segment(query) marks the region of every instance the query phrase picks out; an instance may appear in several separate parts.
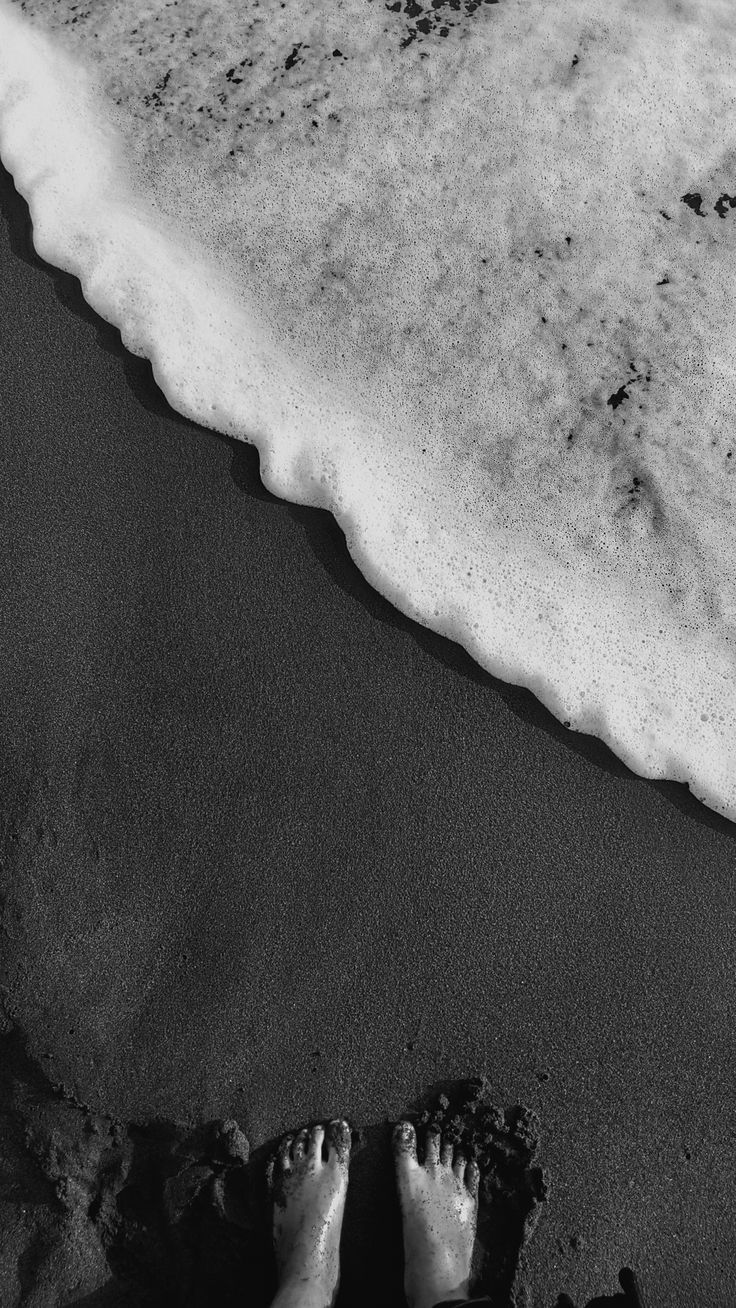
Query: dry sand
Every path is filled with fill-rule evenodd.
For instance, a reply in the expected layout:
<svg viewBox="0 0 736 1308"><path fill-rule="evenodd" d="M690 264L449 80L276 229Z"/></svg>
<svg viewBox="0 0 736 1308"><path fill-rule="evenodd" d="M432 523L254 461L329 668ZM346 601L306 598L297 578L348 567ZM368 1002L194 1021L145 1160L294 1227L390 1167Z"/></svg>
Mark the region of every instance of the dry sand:
<svg viewBox="0 0 736 1308"><path fill-rule="evenodd" d="M258 1160L282 1130L340 1112L363 1131L345 1217L342 1304L401 1304L400 1239L385 1125L445 1084L485 1074L495 1103L536 1112L549 1194L519 1268L520 1302L542 1308L616 1293L621 1268L635 1269L650 1306L733 1308L736 1259L733 962L736 828L700 807L681 786L634 778L599 742L566 732L527 692L493 681L457 647L402 618L360 578L329 515L278 502L260 486L255 451L198 430L168 409L145 363L123 353L117 333L86 308L75 280L40 263L30 245L27 211L3 173L0 242L2 700L0 704L6 1010L3 1137L4 1307L23 1286L77 1284L60 1303L125 1303L112 1277L115 1187L135 1152L140 1170L175 1156L167 1202L180 1215L192 1194L210 1186L230 1259L243 1257L224 1191L248 1152L233 1129L205 1125L235 1118ZM260 1304L270 1276L265 1253L241 1300ZM140 1187L129 1228L143 1224Z"/></svg>

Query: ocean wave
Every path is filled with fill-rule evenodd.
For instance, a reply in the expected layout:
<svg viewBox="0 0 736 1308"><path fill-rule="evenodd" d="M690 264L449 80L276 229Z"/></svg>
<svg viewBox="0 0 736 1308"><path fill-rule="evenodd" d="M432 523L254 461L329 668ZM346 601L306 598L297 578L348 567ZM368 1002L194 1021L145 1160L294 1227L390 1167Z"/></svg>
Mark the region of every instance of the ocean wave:
<svg viewBox="0 0 736 1308"><path fill-rule="evenodd" d="M493 675L529 687L569 728L598 735L641 776L682 780L708 806L736 819L736 607L733 485L736 293L730 271L736 246L736 147L723 145L736 103L732 75L736 21L727 3L623 3L613 19L602 0L421 7L351 0L343 5L153 3L135 14L116 0L85 9L54 0L19 7L0 0L0 154L29 204L38 254L79 277L87 302L118 328L128 349L151 359L156 379L174 408L201 424L257 445L264 484L287 500L329 508L364 576L404 613L458 642Z"/></svg>

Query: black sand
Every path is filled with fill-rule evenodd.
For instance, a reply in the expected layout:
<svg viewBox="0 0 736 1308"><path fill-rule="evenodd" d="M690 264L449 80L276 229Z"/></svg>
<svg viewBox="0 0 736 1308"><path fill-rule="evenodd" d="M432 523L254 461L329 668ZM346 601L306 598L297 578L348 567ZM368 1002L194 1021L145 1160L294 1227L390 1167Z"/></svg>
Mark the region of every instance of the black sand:
<svg viewBox="0 0 736 1308"><path fill-rule="evenodd" d="M69 1164L49 1145L22 1171L27 1115L60 1112L97 1140L178 1121L177 1143L214 1119L236 1118L256 1153L286 1128L340 1112L365 1131L366 1147L356 1154L346 1217L342 1304L401 1303L400 1250L384 1127L439 1084L487 1074L496 1103L535 1110L550 1193L518 1270L519 1301L540 1308L617 1293L621 1268L634 1269L650 1306L731 1308L736 1300L736 1119L734 1115L736 828L697 805L682 787L636 779L599 742L567 732L525 691L494 682L457 647L403 619L362 581L330 516L277 501L260 486L256 452L195 428L168 409L145 363L124 354L117 333L86 308L75 280L39 262L29 242L27 211L4 174L0 231L1 746L6 1010L5 1098L16 1095L15 1114L5 1118L3 1304L42 1273L62 1286L44 1206L74 1213L76 1240L96 1215L70 1199ZM63 1303L117 1304L112 1271L90 1256ZM258 1277L242 1301L259 1303Z"/></svg>

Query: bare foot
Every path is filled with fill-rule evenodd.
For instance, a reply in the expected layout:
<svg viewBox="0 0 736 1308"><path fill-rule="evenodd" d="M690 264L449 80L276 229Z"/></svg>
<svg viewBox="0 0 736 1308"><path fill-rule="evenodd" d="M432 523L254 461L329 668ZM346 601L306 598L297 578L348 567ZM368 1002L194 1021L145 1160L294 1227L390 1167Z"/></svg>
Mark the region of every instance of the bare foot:
<svg viewBox="0 0 736 1308"><path fill-rule="evenodd" d="M415 1128L409 1121L399 1121L394 1129L393 1144L398 1189L402 1213L405 1265L404 1287L409 1308L428 1308L444 1300L468 1298L471 1263L477 1221L479 1170L474 1162L468 1163L460 1151L437 1130L427 1130L424 1164L418 1162Z"/></svg>
<svg viewBox="0 0 736 1308"><path fill-rule="evenodd" d="M282 1138L276 1155L269 1166L268 1181L274 1204L274 1242L279 1284L272 1308L331 1308L336 1296L339 1280L339 1244L346 1195L351 1141L350 1129L346 1121L333 1121L325 1128L321 1125Z"/></svg>

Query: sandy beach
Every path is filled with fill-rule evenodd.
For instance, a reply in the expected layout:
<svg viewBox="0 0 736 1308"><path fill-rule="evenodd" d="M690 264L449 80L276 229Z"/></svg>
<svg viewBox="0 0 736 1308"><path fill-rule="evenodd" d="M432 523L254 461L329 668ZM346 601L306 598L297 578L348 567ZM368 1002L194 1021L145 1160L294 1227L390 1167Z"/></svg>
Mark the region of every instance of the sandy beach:
<svg viewBox="0 0 736 1308"><path fill-rule="evenodd" d="M517 1303L539 1308L619 1294L622 1268L635 1272L649 1308L732 1308L736 1295L735 968L736 828L696 803L683 786L635 778L599 741L567 732L527 691L494 681L457 646L404 619L362 580L330 515L278 501L260 485L256 450L196 428L168 408L146 362L124 352L117 333L85 306L77 280L46 266L33 254L27 208L3 172L0 241L2 703L0 710L4 1000L7 1015L3 1113L4 1306L38 1277L78 1284L56 1303L123 1304L119 1278L84 1232L93 1220L66 1177L85 1195L88 1145L61 1169L48 1143L55 1130L165 1139L169 1122L179 1143L207 1123L235 1120L250 1143L253 1169L285 1129L344 1113L364 1140L354 1159L344 1230L341 1305L401 1305L401 1244L386 1125L449 1085L485 1075L496 1104L535 1112L548 1191L517 1271ZM80 1248L77 1273L33 1243L41 1223L49 1250L61 1221ZM243 1263L249 1302L261 1304L270 1276ZM33 1161L23 1170L24 1120L37 1122Z"/></svg>

